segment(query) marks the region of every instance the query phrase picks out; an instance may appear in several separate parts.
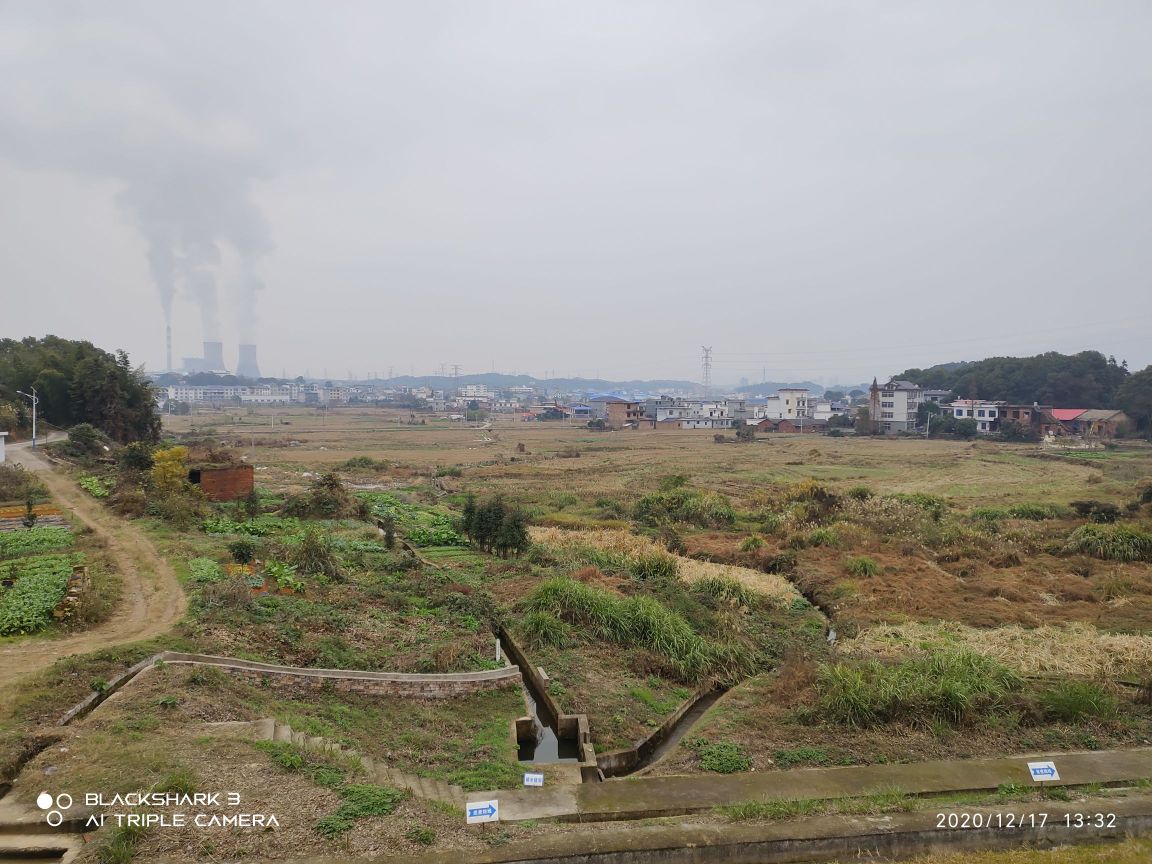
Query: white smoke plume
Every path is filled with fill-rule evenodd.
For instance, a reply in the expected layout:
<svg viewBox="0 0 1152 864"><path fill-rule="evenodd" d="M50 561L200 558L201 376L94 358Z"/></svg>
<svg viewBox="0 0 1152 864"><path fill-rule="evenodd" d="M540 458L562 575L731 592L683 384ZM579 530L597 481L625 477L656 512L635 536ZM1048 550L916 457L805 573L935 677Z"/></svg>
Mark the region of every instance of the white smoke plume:
<svg viewBox="0 0 1152 864"><path fill-rule="evenodd" d="M223 249L230 249L239 261L240 278L231 283L241 341L254 341L255 298L262 284L256 270L262 257L272 249L267 223L253 199L253 182L269 175L266 135L253 120L239 82L206 58L219 57L223 44L189 45L180 21L152 3L131 2L96 6L57 4L5 4L0 0L0 81L0 156L22 165L95 179L111 179L121 186L116 202L145 239L147 260L165 324L171 324L176 296L184 296L199 306L204 341L220 340L219 287L225 277ZM60 55L88 58L88 75L64 74ZM211 10L187 8L182 14L210 16ZM244 38L232 33L236 51Z"/></svg>

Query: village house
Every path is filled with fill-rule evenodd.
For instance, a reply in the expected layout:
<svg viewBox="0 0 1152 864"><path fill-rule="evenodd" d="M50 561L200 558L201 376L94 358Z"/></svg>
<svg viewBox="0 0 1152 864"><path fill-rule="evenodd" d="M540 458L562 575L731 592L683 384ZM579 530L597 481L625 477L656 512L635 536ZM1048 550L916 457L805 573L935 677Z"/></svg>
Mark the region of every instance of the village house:
<svg viewBox="0 0 1152 864"><path fill-rule="evenodd" d="M776 422L775 431L782 433L825 433L828 428L828 421L805 418L789 419L785 418Z"/></svg>
<svg viewBox="0 0 1152 864"><path fill-rule="evenodd" d="M999 432L1002 410L1005 406L1004 402L969 399L959 399L952 402L948 408L955 419L972 419L976 421L978 433L983 434Z"/></svg>
<svg viewBox="0 0 1152 864"><path fill-rule="evenodd" d="M888 433L915 431L918 423L918 409L923 397L924 390L912 381L892 380L880 387L875 378L869 392L869 407L871 423L877 431Z"/></svg>
<svg viewBox="0 0 1152 864"><path fill-rule="evenodd" d="M644 418L643 404L610 394L601 394L588 400L588 404L592 411L595 419L603 420L606 426L611 429L637 428Z"/></svg>
<svg viewBox="0 0 1152 864"><path fill-rule="evenodd" d="M1113 409L1054 409L1051 413L1056 420L1060 421L1070 434L1091 438L1101 438L1110 439L1131 427L1131 420L1124 412Z"/></svg>

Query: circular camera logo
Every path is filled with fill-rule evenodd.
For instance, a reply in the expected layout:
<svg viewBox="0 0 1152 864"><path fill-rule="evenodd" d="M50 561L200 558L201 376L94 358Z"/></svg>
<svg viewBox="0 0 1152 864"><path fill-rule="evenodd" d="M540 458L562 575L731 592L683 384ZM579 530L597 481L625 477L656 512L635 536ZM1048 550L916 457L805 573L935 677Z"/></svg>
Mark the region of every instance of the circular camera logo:
<svg viewBox="0 0 1152 864"><path fill-rule="evenodd" d="M50 826L57 827L63 823L63 811L69 809L73 803L72 797L66 793L62 793L54 798L49 792L42 792L37 797L36 802L39 809L48 811L45 819Z"/></svg>

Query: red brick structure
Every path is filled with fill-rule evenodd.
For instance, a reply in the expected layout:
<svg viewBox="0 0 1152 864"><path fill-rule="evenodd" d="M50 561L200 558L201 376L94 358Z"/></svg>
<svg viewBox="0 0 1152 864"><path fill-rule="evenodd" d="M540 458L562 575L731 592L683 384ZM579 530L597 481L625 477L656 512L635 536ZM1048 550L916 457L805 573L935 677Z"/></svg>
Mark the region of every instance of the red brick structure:
<svg viewBox="0 0 1152 864"><path fill-rule="evenodd" d="M800 433L807 434L822 433L827 431L828 425L826 420L803 419L803 420L781 419L775 427L777 432L786 433Z"/></svg>
<svg viewBox="0 0 1152 864"><path fill-rule="evenodd" d="M208 501L234 501L244 498L254 490L254 466L245 465L206 465L191 469L188 475L189 482L200 487Z"/></svg>

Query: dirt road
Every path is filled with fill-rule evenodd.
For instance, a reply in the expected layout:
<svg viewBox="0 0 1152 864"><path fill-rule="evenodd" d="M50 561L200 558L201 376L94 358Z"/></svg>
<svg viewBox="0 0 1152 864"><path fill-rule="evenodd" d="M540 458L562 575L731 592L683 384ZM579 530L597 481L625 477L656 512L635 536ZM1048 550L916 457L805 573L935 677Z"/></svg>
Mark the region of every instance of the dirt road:
<svg viewBox="0 0 1152 864"><path fill-rule="evenodd" d="M122 585L120 600L111 618L103 623L83 632L54 639L35 639L12 645L0 646L0 689L10 685L24 676L48 667L58 658L150 638L168 632L185 612L186 600L174 572L149 539L136 525L115 515L81 490L68 478L53 471L48 462L23 444L8 447L8 458L35 472L58 504L107 541L107 549L120 574Z"/></svg>

